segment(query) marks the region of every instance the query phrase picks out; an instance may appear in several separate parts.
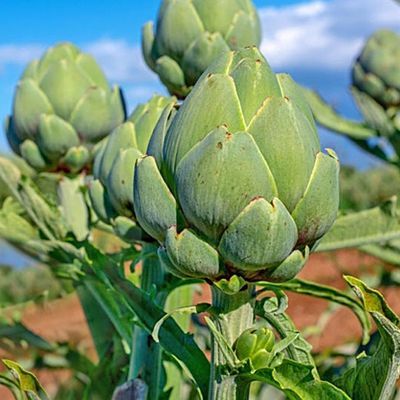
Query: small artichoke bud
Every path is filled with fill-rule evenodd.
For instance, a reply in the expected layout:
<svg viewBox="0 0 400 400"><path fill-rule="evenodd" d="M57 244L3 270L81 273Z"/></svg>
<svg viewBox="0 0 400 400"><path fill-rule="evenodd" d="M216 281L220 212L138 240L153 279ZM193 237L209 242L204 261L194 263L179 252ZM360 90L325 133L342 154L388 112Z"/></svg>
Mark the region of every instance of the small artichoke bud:
<svg viewBox="0 0 400 400"><path fill-rule="evenodd" d="M170 123L160 123L151 140L147 156L138 161L135 174L134 193L135 217L146 232L161 243L164 262L172 273L181 276L213 280L228 279L236 275L247 281L269 280L278 282L293 279L303 266L314 243L324 235L336 219L339 198L338 183L339 163L333 151L321 152L319 139L311 111L296 83L286 74L275 75L257 48L251 47L221 55L206 71L197 83Z"/></svg>
<svg viewBox="0 0 400 400"><path fill-rule="evenodd" d="M118 87L111 88L99 66L91 56L83 53L71 43L62 43L48 49L41 59L31 62L25 70L15 90L12 113L6 125L7 138L14 151L19 154L35 169L42 171L55 171L76 172L89 167L92 159L94 145L106 136L125 119L125 108L122 96Z"/></svg>
<svg viewBox="0 0 400 400"><path fill-rule="evenodd" d="M170 93L180 98L186 97L201 75L217 56L225 52L247 46L260 44L261 38L260 24L257 12L251 0L179 0L173 1L163 0L159 13L156 27L150 22L143 27L142 38L142 47L144 58L148 66L159 75L159 77Z"/></svg>
<svg viewBox="0 0 400 400"><path fill-rule="evenodd" d="M235 342L234 347L237 357L242 361L249 361L252 369L256 370L267 367L275 341L273 332L269 328L263 327L258 329L252 328L244 331Z"/></svg>
<svg viewBox="0 0 400 400"><path fill-rule="evenodd" d="M133 186L136 167L136 162L145 154L154 130L160 130L160 140L163 140L162 128L157 128L159 120L168 119L174 108L176 102L175 98L168 98L156 95L147 103L138 105L126 122L117 127L102 143L95 156L93 172L94 179L89 185L89 193L92 205L97 215L102 221L112 225L117 235L128 241L134 241L138 239L141 231L135 221L135 213L133 205L134 188Z"/></svg>
<svg viewBox="0 0 400 400"><path fill-rule="evenodd" d="M369 125L378 130L381 135L388 136L400 131L398 120L400 117L400 74L399 70L400 56L400 35L394 32L387 30L379 30L372 35L367 41L353 66L352 73L352 90L357 104Z"/></svg>

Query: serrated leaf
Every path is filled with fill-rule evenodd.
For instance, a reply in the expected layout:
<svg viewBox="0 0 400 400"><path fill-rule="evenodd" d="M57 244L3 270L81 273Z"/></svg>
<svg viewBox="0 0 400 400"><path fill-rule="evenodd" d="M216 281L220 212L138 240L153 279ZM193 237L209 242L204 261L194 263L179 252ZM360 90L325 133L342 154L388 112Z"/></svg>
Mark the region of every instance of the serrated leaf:
<svg viewBox="0 0 400 400"><path fill-rule="evenodd" d="M36 190L31 182L26 179L22 179L20 183L19 192L21 204L22 204L25 210L38 227L48 239L60 239L64 238L67 232L67 228L59 211L56 207L50 205L45 200Z"/></svg>
<svg viewBox="0 0 400 400"><path fill-rule="evenodd" d="M111 258L104 255L88 243L85 243L86 253L97 278L111 290L114 290L120 301L124 301L130 308L141 324L150 335L156 324L165 314L163 310L155 304L150 295L134 285L128 280L120 276L118 272L118 266ZM183 332L178 325L172 318L168 318L162 325L159 332L159 337L160 343L164 351L180 360L191 374L204 398L207 398L210 365L207 359L195 342L192 335Z"/></svg>
<svg viewBox="0 0 400 400"><path fill-rule="evenodd" d="M395 128L393 124L387 114L384 108L371 97L367 94L359 90L352 86L351 91L358 107L365 119L366 123L370 128L375 130L379 132L382 136L392 136L395 132Z"/></svg>
<svg viewBox="0 0 400 400"><path fill-rule="evenodd" d="M22 342L24 342L31 346L44 351L50 351L55 349L54 345L33 332L20 322L12 322L0 321L0 347L2 347L2 340L5 338L17 344L18 345Z"/></svg>
<svg viewBox="0 0 400 400"><path fill-rule="evenodd" d="M34 374L28 371L23 368L17 363L11 360L3 359L2 361L4 364L10 371L16 382L18 386L19 390L28 395L29 398L33 400L48 400L48 397L44 389L39 382Z"/></svg>
<svg viewBox="0 0 400 400"><path fill-rule="evenodd" d="M129 320L132 320L132 316L124 303L118 299L118 293L108 290L107 287L95 280L89 277L86 277L83 282L86 296L91 296L98 306L100 306L99 314L107 317L109 321L111 321L115 329L118 333L123 342L125 347L129 347L129 344L132 337L132 325ZM101 353L104 351L104 338L102 338L103 332L94 330L93 333L95 341L98 345L97 349ZM93 311L87 315L92 315ZM92 328L97 329L92 324ZM104 322L108 328L110 327ZM130 353L128 349L126 353ZM97 320L92 322L97 323Z"/></svg>
<svg viewBox="0 0 400 400"><path fill-rule="evenodd" d="M328 129L345 135L357 140L370 138L378 136L378 132L376 130L372 129L361 123L343 118L313 90L302 88L303 92L311 108L317 122Z"/></svg>
<svg viewBox="0 0 400 400"><path fill-rule="evenodd" d="M287 357L302 364L311 366L313 375L317 378L319 377L311 351L312 347L304 338L300 332L298 331L293 322L287 314L280 312L271 312L271 310L278 310L277 298L265 298L257 303L255 313L259 316L268 321L282 339L287 337L292 334L296 334L297 335L296 339L285 348L285 352Z"/></svg>
<svg viewBox="0 0 400 400"><path fill-rule="evenodd" d="M370 288L357 278L347 276L345 278L349 284L362 301L366 310L370 313L376 324L380 335L379 343L374 353L357 358L357 365L345 372L344 375L337 379L334 383L345 390L353 400L388 400L392 398L395 388L397 380L400 374L400 330L398 326L399 319L390 308L381 294L377 291Z"/></svg>
<svg viewBox="0 0 400 400"><path fill-rule="evenodd" d="M19 391L18 384L10 377L5 373L0 373L0 386L4 386L8 388L12 393L14 397L15 400L25 400L25 394L24 394Z"/></svg>
<svg viewBox="0 0 400 400"><path fill-rule="evenodd" d="M39 239L39 235L37 229L30 224L26 219L19 215L3 208L0 211L0 237L12 243L16 244L20 244L24 245L27 241L32 240Z"/></svg>
<svg viewBox="0 0 400 400"><path fill-rule="evenodd" d="M102 307L103 303L107 300L102 298L102 303L99 304L99 300L96 295L98 293L93 294L91 289L90 282L86 281L84 285L80 285L76 289L81 305L84 311L85 317L91 333L91 336L95 345L96 351L99 359L106 357L110 347L110 340L115 333L115 329L107 314ZM125 323L126 319L120 314L120 325L125 327L124 331L121 333L121 337L126 340L129 340L129 336L132 332L130 324ZM119 315L115 311L112 318L117 318ZM105 294L108 298L110 296L106 293Z"/></svg>
<svg viewBox="0 0 400 400"><path fill-rule="evenodd" d="M367 312L372 313L377 313L381 314L392 322L396 325L398 325L400 320L398 316L394 312L387 303L382 294L377 290L373 289L369 287L361 280L351 276L344 276L344 278L356 294L361 300L364 307Z"/></svg>
<svg viewBox="0 0 400 400"><path fill-rule="evenodd" d="M152 336L155 341L159 342L158 334L161 327L165 320L175 315L176 314L189 314L200 313L205 311L211 306L208 304L197 304L199 305L189 306L185 306L176 308L168 312L156 323L152 332Z"/></svg>
<svg viewBox="0 0 400 400"><path fill-rule="evenodd" d="M370 244L383 243L395 239L400 238L400 220L395 209L395 197L393 199L375 208L338 217L332 227L321 240L315 250L319 252L324 251L329 251L346 248L363 246Z"/></svg>
<svg viewBox="0 0 400 400"><path fill-rule="evenodd" d="M75 261L73 260L82 261L85 255L83 251L75 247L70 243L59 240L29 240L26 244L30 249L40 255L48 255L61 262L68 263Z"/></svg>
<svg viewBox="0 0 400 400"><path fill-rule="evenodd" d="M312 367L302 364L292 360L284 359L280 365L272 369L268 368L260 370L253 374L243 374L239 376L250 381L260 381L271 385L285 393L288 399L295 400L351 400L349 396L339 388L328 382L315 378L312 373Z"/></svg>
<svg viewBox="0 0 400 400"><path fill-rule="evenodd" d="M0 183L2 187L7 187L9 193L13 194L17 188L21 177L21 173L17 167L13 162L2 156L0 158Z"/></svg>
<svg viewBox="0 0 400 400"><path fill-rule="evenodd" d="M382 245L376 244L372 244L361 246L359 249L369 254L381 259L383 261L389 263L393 265L400 265L400 255L399 240L394 240Z"/></svg>
<svg viewBox="0 0 400 400"><path fill-rule="evenodd" d="M352 297L337 289L329 286L298 279L294 279L290 281L277 284L268 282L262 282L257 284L269 290L274 290L279 289L307 295L323 299L340 304L349 308L353 311L360 322L363 329L363 341L367 342L369 338L370 322L367 313L361 304Z"/></svg>

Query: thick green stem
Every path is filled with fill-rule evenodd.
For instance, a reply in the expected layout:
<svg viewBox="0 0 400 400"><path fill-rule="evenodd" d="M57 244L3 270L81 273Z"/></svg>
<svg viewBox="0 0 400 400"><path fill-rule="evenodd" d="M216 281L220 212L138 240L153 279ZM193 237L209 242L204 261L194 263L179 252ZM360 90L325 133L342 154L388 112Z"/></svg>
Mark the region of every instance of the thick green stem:
<svg viewBox="0 0 400 400"><path fill-rule="evenodd" d="M213 317L213 321L217 329L227 341L230 346L232 346L241 333L247 329L252 327L254 323L254 300L253 296L254 290L254 285L249 285L247 288L233 295L226 294L213 285L212 290L212 304L217 313ZM212 345L212 364L210 377L209 400L243 400L248 399L249 387L247 383L239 381L236 377L234 371L230 371L227 365L227 361L216 340L214 339Z"/></svg>
<svg viewBox="0 0 400 400"><path fill-rule="evenodd" d="M162 350L159 344L154 342L149 334L143 329L135 325L133 331L131 354L128 380L134 379L140 376L145 381L148 386L148 398L157 399L161 393L162 389L161 385L162 365ZM159 261L156 252L148 254L142 264L141 287L144 291L148 292L154 289L158 289L163 285L165 277L165 273ZM155 300L158 305L164 307L167 295L163 292L159 292L156 297Z"/></svg>

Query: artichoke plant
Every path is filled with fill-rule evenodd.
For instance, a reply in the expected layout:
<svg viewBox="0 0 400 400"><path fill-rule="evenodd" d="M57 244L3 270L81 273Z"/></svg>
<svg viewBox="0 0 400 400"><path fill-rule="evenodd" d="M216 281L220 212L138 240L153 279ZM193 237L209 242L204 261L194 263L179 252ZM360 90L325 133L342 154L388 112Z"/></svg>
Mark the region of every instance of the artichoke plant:
<svg viewBox="0 0 400 400"><path fill-rule="evenodd" d="M117 233L126 240L136 240L142 238L142 232L135 222L133 204L133 180L136 160L146 153L149 141L154 129L164 110L170 112L174 109L175 99L156 95L148 103L137 106L127 121L116 128L102 144L95 158L93 171L94 179L90 182L89 191L91 202L96 213L100 220L113 226Z"/></svg>
<svg viewBox="0 0 400 400"><path fill-rule="evenodd" d="M397 33L387 30L379 30L372 35L367 41L359 56L353 66L352 75L353 91L356 101L368 124L379 131L380 135L389 136L396 132L400 131L400 72L399 68L400 58L400 37Z"/></svg>
<svg viewBox="0 0 400 400"><path fill-rule="evenodd" d="M208 68L178 111L169 126L164 122L162 129L155 129L146 155L138 160L135 173L134 203L137 220L145 231L163 244L159 254L167 268L177 276L203 278L218 280L238 275L249 281L265 280L284 281L293 278L304 264L310 249L333 224L338 210L338 161L333 152L322 153L317 132L311 112L299 89L289 76L284 74L275 75L256 47L225 53Z"/></svg>
<svg viewBox="0 0 400 400"><path fill-rule="evenodd" d="M6 131L9 142L14 151L19 154L34 168L38 170L76 172L88 166L96 149L96 144L100 141L125 119L125 108L120 89L116 87L111 88L101 69L90 55L82 53L78 48L69 43L61 43L47 50L40 60L36 60L30 63L23 73L15 92L12 114L6 122Z"/></svg>
<svg viewBox="0 0 400 400"><path fill-rule="evenodd" d="M149 67L158 74L161 80L171 94L184 99L204 71L220 53L251 45L260 45L261 31L257 11L250 0L164 0L160 9L155 30L151 21L143 27L142 45L144 57Z"/></svg>

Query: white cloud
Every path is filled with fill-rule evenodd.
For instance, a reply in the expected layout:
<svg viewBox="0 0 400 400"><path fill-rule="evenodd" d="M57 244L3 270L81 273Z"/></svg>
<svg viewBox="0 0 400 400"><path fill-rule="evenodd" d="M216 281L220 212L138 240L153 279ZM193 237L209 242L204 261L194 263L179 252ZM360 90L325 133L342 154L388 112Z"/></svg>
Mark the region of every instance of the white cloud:
<svg viewBox="0 0 400 400"><path fill-rule="evenodd" d="M399 14L400 10L393 0L312 0L303 3L278 7L266 7L259 10L263 28L263 39L261 48L274 68L312 68L343 69L348 67L367 35L381 27L398 28ZM111 82L132 83L143 85L157 83L157 76L148 69L143 60L139 44L130 44L126 40L105 38L83 45L83 49L94 55L104 69ZM40 55L46 46L42 44L25 44L21 45L7 44L0 46L0 72L8 65L23 65Z"/></svg>
<svg viewBox="0 0 400 400"><path fill-rule="evenodd" d="M260 15L263 27L263 39L261 48L273 67L278 69L291 68L316 69L321 68L334 70L348 68L361 46L366 37L376 29L384 27L395 29L399 27L399 7L391 0L334 0L328 1L314 0L305 3L282 7L267 7L260 10Z"/></svg>
<svg viewBox="0 0 400 400"><path fill-rule="evenodd" d="M0 72L4 70L6 66L11 65L24 65L33 59L37 58L44 50L45 46L38 44L28 44L20 45L8 44L0 45Z"/></svg>
<svg viewBox="0 0 400 400"><path fill-rule="evenodd" d="M83 47L85 51L89 52L93 55L103 68L106 74L111 81L140 83L153 82L157 79L156 75L149 70L142 57L141 49L139 45L129 45L125 40L101 39Z"/></svg>

